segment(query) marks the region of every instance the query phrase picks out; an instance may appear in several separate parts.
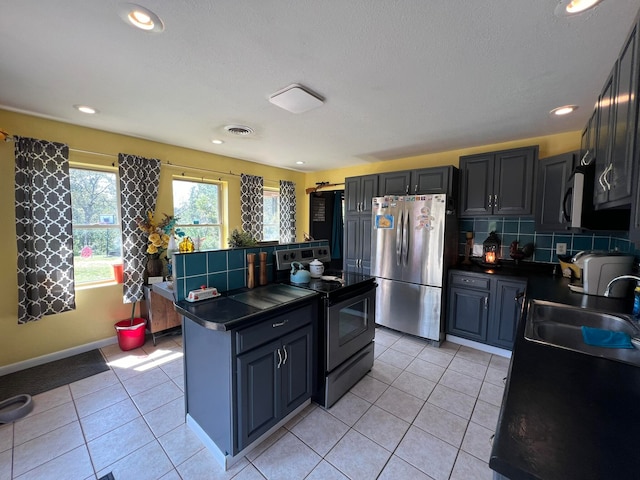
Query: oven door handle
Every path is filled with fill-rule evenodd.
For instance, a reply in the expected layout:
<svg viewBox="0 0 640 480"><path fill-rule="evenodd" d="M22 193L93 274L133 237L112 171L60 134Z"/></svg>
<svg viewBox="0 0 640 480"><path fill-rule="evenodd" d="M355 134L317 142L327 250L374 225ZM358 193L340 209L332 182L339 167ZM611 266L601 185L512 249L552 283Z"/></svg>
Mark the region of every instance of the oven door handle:
<svg viewBox="0 0 640 480"><path fill-rule="evenodd" d="M372 283L366 285L350 291L346 294L337 296L338 298L333 297L329 297L329 298L326 304L329 308L330 307L346 302L350 302L359 297L363 296L368 295L373 292L375 297L375 290L377 287L377 283Z"/></svg>

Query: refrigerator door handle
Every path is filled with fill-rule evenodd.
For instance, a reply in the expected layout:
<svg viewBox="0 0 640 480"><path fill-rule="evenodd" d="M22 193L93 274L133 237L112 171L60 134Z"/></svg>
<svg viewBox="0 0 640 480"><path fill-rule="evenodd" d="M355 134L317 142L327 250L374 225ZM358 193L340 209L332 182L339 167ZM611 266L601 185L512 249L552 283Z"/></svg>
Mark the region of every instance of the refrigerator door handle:
<svg viewBox="0 0 640 480"><path fill-rule="evenodd" d="M401 266L402 253L403 231L403 213L401 210L399 217L396 229L396 260L397 266Z"/></svg>
<svg viewBox="0 0 640 480"><path fill-rule="evenodd" d="M408 264L409 246L409 242L410 224L409 226L410 215L406 212L405 212L403 232L403 263L405 266Z"/></svg>

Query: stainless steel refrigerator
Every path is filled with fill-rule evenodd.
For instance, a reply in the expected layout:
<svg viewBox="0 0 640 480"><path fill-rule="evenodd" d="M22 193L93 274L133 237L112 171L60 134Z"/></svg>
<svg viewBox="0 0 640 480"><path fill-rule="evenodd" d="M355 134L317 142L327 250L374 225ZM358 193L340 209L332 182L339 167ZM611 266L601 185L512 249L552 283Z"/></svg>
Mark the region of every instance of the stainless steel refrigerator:
<svg viewBox="0 0 640 480"><path fill-rule="evenodd" d="M376 323L397 330L438 342L444 339L443 289L445 285L447 269L457 258L457 219L454 211L450 209L445 194L429 195L375 197L372 202L372 243L371 274L376 277L379 285L376 300Z"/></svg>

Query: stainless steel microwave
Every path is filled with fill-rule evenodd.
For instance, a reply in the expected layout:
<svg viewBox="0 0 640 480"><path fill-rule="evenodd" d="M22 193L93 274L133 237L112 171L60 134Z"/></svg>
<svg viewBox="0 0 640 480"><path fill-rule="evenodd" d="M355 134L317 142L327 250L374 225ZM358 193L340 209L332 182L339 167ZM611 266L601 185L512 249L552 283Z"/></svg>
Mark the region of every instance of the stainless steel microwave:
<svg viewBox="0 0 640 480"><path fill-rule="evenodd" d="M567 182L564 195L562 209L567 230L579 231L586 230L627 231L629 227L629 209L615 210L596 210L593 201L594 197L595 165L594 161L584 164L588 158L589 152L583 158L580 165L575 168Z"/></svg>

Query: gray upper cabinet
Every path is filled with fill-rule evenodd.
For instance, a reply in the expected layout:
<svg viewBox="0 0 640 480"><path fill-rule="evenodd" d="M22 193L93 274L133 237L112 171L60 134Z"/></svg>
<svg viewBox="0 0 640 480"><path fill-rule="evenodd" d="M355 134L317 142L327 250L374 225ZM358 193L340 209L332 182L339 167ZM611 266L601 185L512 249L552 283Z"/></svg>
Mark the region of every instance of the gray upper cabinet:
<svg viewBox="0 0 640 480"><path fill-rule="evenodd" d="M596 139L595 170L594 203L596 207L602 206L608 202L608 196L610 188L610 184L607 179L612 167L610 161L611 143L613 126L614 112L616 68L614 67L607 80L598 100L597 108Z"/></svg>
<svg viewBox="0 0 640 480"><path fill-rule="evenodd" d="M416 195L439 194L444 193L453 196L457 195L455 188L457 185L457 169L451 166L429 168L386 173L380 174L380 195Z"/></svg>
<svg viewBox="0 0 640 480"><path fill-rule="evenodd" d="M538 154L538 146L532 146L517 149L460 157L460 216L467 217L492 215L511 216L528 216L533 214L534 170Z"/></svg>
<svg viewBox="0 0 640 480"><path fill-rule="evenodd" d="M396 172L380 173L379 190L380 195L408 195L411 183L411 171L400 171Z"/></svg>
<svg viewBox="0 0 640 480"><path fill-rule="evenodd" d="M563 205L567 181L574 167L578 153L567 153L539 160L537 164L537 186L535 212L536 232L545 232L561 231L565 229L567 221L565 220Z"/></svg>
<svg viewBox="0 0 640 480"><path fill-rule="evenodd" d="M626 40L619 56L603 88L597 104L596 144L596 176L594 188L594 203L597 209L611 209L632 204L634 159L637 135L639 61L638 56L638 23L635 23Z"/></svg>
<svg viewBox="0 0 640 480"><path fill-rule="evenodd" d="M367 176L349 177L345 179L345 215L367 213L371 213L372 205L372 199L378 195L378 175L365 175Z"/></svg>

